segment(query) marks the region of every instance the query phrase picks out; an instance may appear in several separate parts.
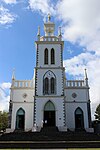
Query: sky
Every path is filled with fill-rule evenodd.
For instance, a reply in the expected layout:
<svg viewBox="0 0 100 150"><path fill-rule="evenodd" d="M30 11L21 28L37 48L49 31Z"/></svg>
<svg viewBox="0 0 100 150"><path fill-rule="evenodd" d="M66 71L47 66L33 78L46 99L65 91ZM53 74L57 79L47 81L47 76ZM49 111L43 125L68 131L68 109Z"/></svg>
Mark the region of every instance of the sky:
<svg viewBox="0 0 100 150"><path fill-rule="evenodd" d="M40 26L41 37L44 33L43 26L44 22L46 22L48 13L50 13L52 17L51 20L56 24L55 34L57 34L59 25L62 30L62 37L65 42L64 45L64 51L63 55L64 61L64 65L66 69L66 73L67 79L80 79L84 78L84 70L86 67L88 76L90 89L90 95L92 114L92 118L93 118L95 110L97 106L100 102L100 0L43 0L45 1L39 0L0 0L0 110L8 110L8 106L10 98L10 90L12 74L13 70L15 70L15 75L17 80L23 80L32 79L33 76L36 58L35 47L35 43L34 43L37 39L37 34L38 26Z"/></svg>

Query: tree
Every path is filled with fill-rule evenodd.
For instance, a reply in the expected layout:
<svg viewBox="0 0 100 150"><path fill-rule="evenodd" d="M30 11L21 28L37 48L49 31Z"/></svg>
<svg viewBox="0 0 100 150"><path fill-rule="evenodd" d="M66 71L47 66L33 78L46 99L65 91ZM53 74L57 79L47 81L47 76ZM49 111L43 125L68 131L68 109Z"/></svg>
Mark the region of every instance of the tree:
<svg viewBox="0 0 100 150"><path fill-rule="evenodd" d="M8 126L8 112L2 111L4 112L0 111L0 130L5 130Z"/></svg>
<svg viewBox="0 0 100 150"><path fill-rule="evenodd" d="M100 121L100 104L99 104L96 109L95 114L94 116L96 117L94 118Z"/></svg>

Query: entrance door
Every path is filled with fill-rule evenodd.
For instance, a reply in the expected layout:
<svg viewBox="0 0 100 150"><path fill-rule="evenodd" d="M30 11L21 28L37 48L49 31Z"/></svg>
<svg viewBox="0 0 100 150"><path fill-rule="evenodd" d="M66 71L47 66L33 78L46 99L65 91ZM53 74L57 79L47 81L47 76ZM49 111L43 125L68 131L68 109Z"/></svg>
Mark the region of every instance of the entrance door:
<svg viewBox="0 0 100 150"><path fill-rule="evenodd" d="M84 129L84 122L83 111L79 108L77 108L75 112L75 128L78 129Z"/></svg>
<svg viewBox="0 0 100 150"><path fill-rule="evenodd" d="M55 126L55 111L44 111L44 126Z"/></svg>
<svg viewBox="0 0 100 150"><path fill-rule="evenodd" d="M50 101L48 101L45 106L44 109L44 126L56 126L55 115L55 109L54 104Z"/></svg>
<svg viewBox="0 0 100 150"><path fill-rule="evenodd" d="M25 122L25 111L21 108L17 111L16 116L16 129L19 129L24 130Z"/></svg>

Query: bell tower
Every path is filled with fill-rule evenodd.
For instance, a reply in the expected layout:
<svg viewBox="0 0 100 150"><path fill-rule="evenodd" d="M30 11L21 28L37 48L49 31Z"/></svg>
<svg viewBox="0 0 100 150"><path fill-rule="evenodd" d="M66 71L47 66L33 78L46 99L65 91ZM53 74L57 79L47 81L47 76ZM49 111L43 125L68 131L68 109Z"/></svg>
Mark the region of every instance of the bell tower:
<svg viewBox="0 0 100 150"><path fill-rule="evenodd" d="M48 23L47 21L44 25L45 36L54 36L55 25L52 21L51 23L51 17L49 13L48 16Z"/></svg>
<svg viewBox="0 0 100 150"><path fill-rule="evenodd" d="M51 23L51 17L49 13L48 15L48 20L45 24L44 22L44 29L45 35L43 36L40 35L40 27L38 28L37 41L35 42L36 44L36 58L35 77L35 95L34 100L35 98L34 109L34 125L37 125L40 129L45 126L59 126L57 127L63 130L66 126L65 122L65 118L64 99L64 81L65 69L63 66L63 48L64 42L62 41L61 28L59 28L57 37L54 33L55 31L55 25L52 21ZM53 121L52 122L52 123L49 122Z"/></svg>

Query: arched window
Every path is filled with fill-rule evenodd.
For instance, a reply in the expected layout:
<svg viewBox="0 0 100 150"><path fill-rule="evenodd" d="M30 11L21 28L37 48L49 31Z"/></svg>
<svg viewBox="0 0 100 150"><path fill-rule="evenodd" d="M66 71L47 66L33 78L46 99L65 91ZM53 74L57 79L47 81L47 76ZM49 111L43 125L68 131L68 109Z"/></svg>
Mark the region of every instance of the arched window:
<svg viewBox="0 0 100 150"><path fill-rule="evenodd" d="M51 64L55 64L55 52L53 48L51 50Z"/></svg>
<svg viewBox="0 0 100 150"><path fill-rule="evenodd" d="M55 94L56 92L56 78L55 74L51 71L50 70L46 72L43 77L43 94L45 95L46 94L50 94L48 95L52 94Z"/></svg>
<svg viewBox="0 0 100 150"><path fill-rule="evenodd" d="M48 64L48 49L46 48L44 52L44 64Z"/></svg>
<svg viewBox="0 0 100 150"><path fill-rule="evenodd" d="M25 124L25 111L21 108L19 109L18 110L16 114L16 129L20 129L24 130Z"/></svg>
<svg viewBox="0 0 100 150"><path fill-rule="evenodd" d="M55 79L52 77L50 82L51 86L51 94L54 94L55 92Z"/></svg>
<svg viewBox="0 0 100 150"><path fill-rule="evenodd" d="M82 109L79 107L75 110L75 128L78 129L83 129L84 127L84 117Z"/></svg>
<svg viewBox="0 0 100 150"><path fill-rule="evenodd" d="M44 109L44 111L55 111L55 107L53 103L50 101L49 101L45 104Z"/></svg>
<svg viewBox="0 0 100 150"><path fill-rule="evenodd" d="M46 77L44 80L44 94L49 94L49 79Z"/></svg>

